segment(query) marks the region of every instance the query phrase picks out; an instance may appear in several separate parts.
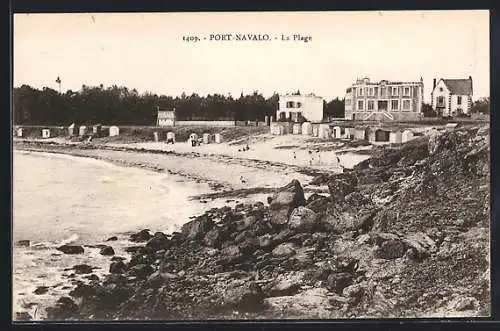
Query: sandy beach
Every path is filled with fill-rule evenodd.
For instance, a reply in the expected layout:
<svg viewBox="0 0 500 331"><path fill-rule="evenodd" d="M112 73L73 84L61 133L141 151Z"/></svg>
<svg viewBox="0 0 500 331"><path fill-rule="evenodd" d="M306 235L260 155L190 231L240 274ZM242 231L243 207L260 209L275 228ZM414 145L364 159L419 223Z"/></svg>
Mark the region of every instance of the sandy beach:
<svg viewBox="0 0 500 331"><path fill-rule="evenodd" d="M240 141L233 141L220 144L205 144L195 147L190 146L187 142L178 142L173 145L163 142L123 143L100 143L98 139L91 143L73 142L63 138L42 139L15 139L14 144L15 149L67 154L75 156L88 157L111 162L119 165L139 167L179 175L193 181L209 183L215 191L242 190L252 190L256 193L259 188L270 189L281 187L294 178L303 183L306 192L326 190L326 187L310 187L306 184L319 174L333 172L343 172L342 167L350 168L369 157L366 153L355 154L356 151L365 151L372 146L357 147L352 153L342 148L342 143L336 144L321 142L303 136L280 136L261 135ZM240 151L244 145L250 145L250 151ZM330 150L324 150L327 145Z"/></svg>

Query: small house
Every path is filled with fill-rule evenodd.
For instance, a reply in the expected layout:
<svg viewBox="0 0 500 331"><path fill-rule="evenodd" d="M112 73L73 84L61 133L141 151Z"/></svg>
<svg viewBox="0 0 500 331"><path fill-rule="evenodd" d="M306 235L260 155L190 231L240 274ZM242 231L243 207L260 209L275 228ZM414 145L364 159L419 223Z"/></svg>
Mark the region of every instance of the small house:
<svg viewBox="0 0 500 331"><path fill-rule="evenodd" d="M120 127L115 126L111 126L109 129L109 135L110 137L117 136L118 136L120 131L119 128Z"/></svg>
<svg viewBox="0 0 500 331"><path fill-rule="evenodd" d="M304 122L302 125L301 131L302 135L312 135L312 126L310 122Z"/></svg>
<svg viewBox="0 0 500 331"><path fill-rule="evenodd" d="M402 142L402 134L401 130L396 129L396 130L391 131L389 135L389 142L397 144Z"/></svg>
<svg viewBox="0 0 500 331"><path fill-rule="evenodd" d="M469 114L472 107L473 85L472 78L470 75L467 79L445 79L433 80L433 88L431 94L431 107L440 115L445 117L454 116L452 117L462 114Z"/></svg>
<svg viewBox="0 0 500 331"><path fill-rule="evenodd" d="M402 132L402 142L407 142L413 139L414 137L414 133L410 130L406 130Z"/></svg>
<svg viewBox="0 0 500 331"><path fill-rule="evenodd" d="M42 138L50 138L50 130L48 129L42 129L41 134L42 132Z"/></svg>

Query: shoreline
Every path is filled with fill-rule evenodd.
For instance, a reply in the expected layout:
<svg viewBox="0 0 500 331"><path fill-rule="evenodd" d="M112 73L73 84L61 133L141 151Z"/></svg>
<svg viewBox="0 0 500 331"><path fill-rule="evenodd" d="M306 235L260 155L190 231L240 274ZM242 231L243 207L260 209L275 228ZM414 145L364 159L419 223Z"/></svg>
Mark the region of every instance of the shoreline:
<svg viewBox="0 0 500 331"><path fill-rule="evenodd" d="M488 164L489 140L485 128L472 128L439 133L436 137L416 140L402 146L376 149L371 158L356 165L352 171L339 174L326 172L318 176L305 176L296 181L297 172L276 173L276 169L269 171L275 175L267 178L266 170L241 161L228 167L223 158L215 157L222 166L218 169L213 159L194 155L185 172L192 166L210 180L221 173L223 182L231 184L231 189L244 195L249 188L265 188L272 197L265 203L244 203L207 210L170 234L141 231L131 235L130 240L140 239L131 249L131 259L125 263L113 262L107 275L97 281L76 283L71 295L62 297L49 311L49 318L57 320L142 319L155 320L305 318L380 318L488 316L491 312L488 299L490 292L488 255L489 231L487 184L489 180ZM130 161L159 161L144 151L126 154ZM127 152L89 149L83 152L92 155L122 156ZM247 183L237 183L233 166L238 173L253 174ZM305 196L306 189L327 187L327 193ZM163 162L178 162L181 157L169 154ZM440 176L432 176L428 169L439 172ZM271 179L272 185L258 185Z"/></svg>

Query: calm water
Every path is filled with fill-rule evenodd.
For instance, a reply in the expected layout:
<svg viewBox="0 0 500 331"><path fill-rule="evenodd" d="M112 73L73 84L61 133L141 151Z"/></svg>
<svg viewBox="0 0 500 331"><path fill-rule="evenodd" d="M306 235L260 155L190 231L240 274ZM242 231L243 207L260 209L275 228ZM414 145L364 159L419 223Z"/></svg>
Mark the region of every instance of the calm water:
<svg viewBox="0 0 500 331"><path fill-rule="evenodd" d="M110 236L118 236L120 241L107 243L114 247L117 255L124 256L123 248L131 243L126 241L130 233L144 228L169 232L177 229L191 217L213 206L189 200L192 195L209 192L208 185L183 182L176 176L139 169L121 167L97 160L55 154L15 151L13 161L13 240L31 240L31 248L13 247L14 311L27 311L33 314L37 309L37 318L43 317L43 307L68 291L62 287L69 284L63 275L71 273L63 270L81 262L100 267L96 274L101 275L106 272L111 258L101 256L97 249L85 248L85 255L64 255L54 249L62 243L93 244L103 243ZM34 296L33 291L39 286L50 286L48 294Z"/></svg>

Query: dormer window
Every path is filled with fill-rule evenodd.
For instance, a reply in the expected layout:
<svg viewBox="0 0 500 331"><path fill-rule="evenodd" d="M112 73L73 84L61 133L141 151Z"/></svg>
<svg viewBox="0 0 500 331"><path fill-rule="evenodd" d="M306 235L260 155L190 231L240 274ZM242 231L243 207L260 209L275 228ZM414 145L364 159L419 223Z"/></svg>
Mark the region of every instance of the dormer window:
<svg viewBox="0 0 500 331"><path fill-rule="evenodd" d="M443 92L443 88L441 86L439 89L440 92Z"/></svg>

